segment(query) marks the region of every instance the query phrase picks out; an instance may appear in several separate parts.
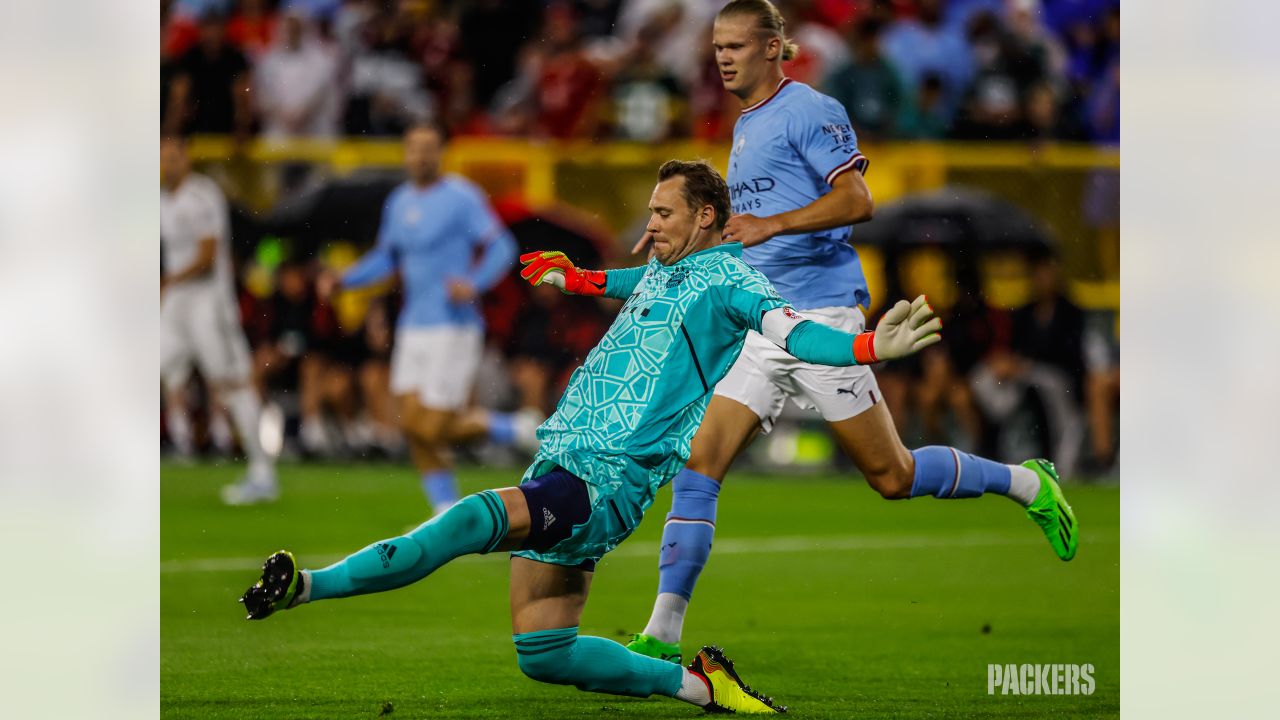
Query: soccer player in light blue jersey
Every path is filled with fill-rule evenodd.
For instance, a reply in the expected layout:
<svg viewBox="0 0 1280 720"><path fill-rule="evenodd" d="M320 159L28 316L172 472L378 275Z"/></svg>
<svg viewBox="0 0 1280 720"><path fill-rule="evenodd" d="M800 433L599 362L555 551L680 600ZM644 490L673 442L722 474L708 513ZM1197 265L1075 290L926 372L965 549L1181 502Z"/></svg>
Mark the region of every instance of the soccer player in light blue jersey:
<svg viewBox="0 0 1280 720"><path fill-rule="evenodd" d="M740 243L722 243L721 232L728 215L729 196L725 182L708 163L671 161L662 166L651 200L647 231L656 255L646 266L606 272L578 270L558 251L525 254L523 277L535 284L554 284L567 293L610 297L626 300L614 323L574 374L554 414L538 430L542 445L519 486L470 495L406 535L378 542L324 569L299 570L292 554L281 550L267 559L261 579L241 597L251 620L310 602L390 590L416 582L459 555L512 550L510 589L513 636L519 668L533 679L592 691L637 696L666 695L712 710L768 714L786 710L747 687L718 648L703 648L688 668L631 651L610 639L580 635L578 629L597 561L633 533L657 492L683 465L713 389L733 365L749 332L760 333L785 351L810 362L841 366L904 356L939 341L940 324L923 298L896 303L874 332L851 334L805 319L781 298L763 275L742 260Z"/></svg>
<svg viewBox="0 0 1280 720"><path fill-rule="evenodd" d="M787 399L820 412L841 447L875 490L888 499L921 497L969 498L991 493L1006 495L1024 507L1062 560L1071 560L1077 549L1076 519L1061 492L1053 466L1043 459L1008 466L948 447L932 446L909 451L900 440L869 366L826 367L795 357L753 332L734 366L716 386L686 466L673 480L673 502L661 543L659 588L649 623L628 647L679 663L683 621L696 581L711 552L719 489L733 460L760 432L768 432ZM743 106L734 129L728 176L733 212L723 236L744 246L743 258L762 272L779 292L810 318L852 333L861 332L870 295L856 251L849 243L851 225L871 219L874 203L862 176L868 168L845 110L837 101L783 75L782 64L799 50L785 35L783 17L768 0L733 0L718 13L712 30L716 61L725 87Z"/></svg>
<svg viewBox="0 0 1280 720"><path fill-rule="evenodd" d="M466 407L483 350L483 320L477 303L480 295L498 283L514 264L517 246L514 239L492 210L482 190L461 176L441 175L440 164L445 140L437 126L423 125L410 128L403 137L408 180L393 191L385 203L376 246L341 277L341 288L361 288L400 272L405 300L398 322L391 364L391 390L397 397L401 425L426 496L437 513L444 510L459 498L448 446L466 438L460 412ZM488 431L494 440L514 442L522 416L491 413Z"/></svg>

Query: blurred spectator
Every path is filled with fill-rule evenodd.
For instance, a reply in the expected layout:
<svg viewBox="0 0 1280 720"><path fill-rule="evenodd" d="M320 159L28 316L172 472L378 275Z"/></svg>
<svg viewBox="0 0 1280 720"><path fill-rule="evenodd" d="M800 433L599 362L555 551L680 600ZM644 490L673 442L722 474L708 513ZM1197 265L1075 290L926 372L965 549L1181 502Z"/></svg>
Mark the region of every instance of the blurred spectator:
<svg viewBox="0 0 1280 720"><path fill-rule="evenodd" d="M1088 118L1091 131L1091 137L1095 140L1111 144L1118 144L1120 140L1120 66L1118 57L1106 71L1093 89L1087 101Z"/></svg>
<svg viewBox="0 0 1280 720"><path fill-rule="evenodd" d="M345 0L281 0L281 11L285 13L296 12L317 22L328 23L334 19Z"/></svg>
<svg viewBox="0 0 1280 720"><path fill-rule="evenodd" d="M1001 26L996 16L982 11L972 18L969 28L969 36L976 65L976 74L967 90L955 127L954 135L961 139L1003 140L1025 138L1031 133L1023 111L1023 102L1033 84L1048 81L1047 59L1042 48L1025 43ZM1049 99L1056 105L1056 100L1051 93Z"/></svg>
<svg viewBox="0 0 1280 720"><path fill-rule="evenodd" d="M945 4L943 15L945 24L953 30L962 34L966 32L967 27L974 16L980 13L988 13L994 16L1002 16L1011 2L1017 2L1017 0L948 0Z"/></svg>
<svg viewBox="0 0 1280 720"><path fill-rule="evenodd" d="M556 2L548 6L544 15L543 33L538 42L536 83L533 97L536 109L533 127L534 135L556 138L589 138L594 136L600 119L599 102L605 90L602 75L582 50L581 38L572 7L566 3Z"/></svg>
<svg viewBox="0 0 1280 720"><path fill-rule="evenodd" d="M272 139L297 138L332 138L338 134L341 95L338 85L338 59L335 52L323 42L313 22L299 11L291 9L282 16L272 47L262 58L255 70L255 96L261 116L263 136Z"/></svg>
<svg viewBox="0 0 1280 720"><path fill-rule="evenodd" d="M240 0L238 9L228 22L227 29L227 36L230 42L249 58L258 59L269 49L276 25L277 19L275 12L270 8L267 0Z"/></svg>
<svg viewBox="0 0 1280 720"><path fill-rule="evenodd" d="M951 119L943 97L943 84L940 76L930 72L923 79L916 95L915 102L903 102L903 113L899 123L898 137L921 140L937 140L945 137L950 133Z"/></svg>
<svg viewBox="0 0 1280 720"><path fill-rule="evenodd" d="M203 133L234 134L242 138L247 137L251 130L252 119L250 110L248 89L249 65L243 54L226 42L224 17L210 11L200 18L198 28L198 42L173 62L169 72L170 81L167 106L161 125L167 134Z"/></svg>
<svg viewBox="0 0 1280 720"><path fill-rule="evenodd" d="M612 86L614 136L620 139L653 142L661 141L678 134L684 129L687 109L683 99L684 93L677 79L657 61L653 50L658 28L652 27L637 37L634 47L621 58L621 71L614 77Z"/></svg>
<svg viewBox="0 0 1280 720"><path fill-rule="evenodd" d="M1083 351L1084 331L1084 314L1062 291L1059 263L1052 255L1036 258L1031 271L1032 301L1013 312L1012 353L994 355L976 369L973 378L974 395L981 409L994 421L1003 425L1030 401L1032 409L1043 416L1043 424L1039 424L1042 453L1054 461L1062 475L1070 476L1076 471L1084 438L1083 410L1085 371Z"/></svg>
<svg viewBox="0 0 1280 720"><path fill-rule="evenodd" d="M1120 398L1120 363L1118 339L1114 325L1119 317L1108 317L1105 329L1096 323L1086 329L1084 342L1086 365L1088 369L1086 392L1090 442L1089 469L1096 473L1108 472L1115 469L1118 453L1117 443L1118 439L1116 418L1118 414Z"/></svg>
<svg viewBox="0 0 1280 720"><path fill-rule="evenodd" d="M578 14L580 31L585 38L601 37L614 35L623 0L574 0L574 6Z"/></svg>
<svg viewBox="0 0 1280 720"><path fill-rule="evenodd" d="M170 60L183 54L197 42L199 34L197 21L198 17L180 9L174 0L161 0L161 57L165 60Z"/></svg>
<svg viewBox="0 0 1280 720"><path fill-rule="evenodd" d="M1046 82L1039 82L1027 90L1024 106L1024 134L1030 139L1037 141L1044 141L1062 137L1066 134L1062 126L1057 96L1052 86Z"/></svg>
<svg viewBox="0 0 1280 720"><path fill-rule="evenodd" d="M895 136L905 101L903 85L896 69L881 53L879 42L881 28L878 20L869 19L858 23L851 36L852 60L832 73L826 80L823 91L841 103L848 113L860 140L867 141L881 140Z"/></svg>
<svg viewBox="0 0 1280 720"><path fill-rule="evenodd" d="M775 0L774 4L778 7L786 20L786 34L799 45L800 51L796 57L783 63L784 75L818 88L833 70L848 63L850 59L849 46L839 32L822 22L811 0Z"/></svg>
<svg viewBox="0 0 1280 720"><path fill-rule="evenodd" d="M517 55L536 34L536 28L540 15L538 4L529 2L510 3L499 0L475 0L462 7L459 23L460 50L471 66L471 98L476 106L486 108L491 104L497 90L517 76Z"/></svg>
<svg viewBox="0 0 1280 720"><path fill-rule="evenodd" d="M343 40L353 44L345 49L350 53L348 98L344 115L344 125L347 135L364 135L397 136L412 124L429 120L434 114L433 102L425 87L422 66L411 58L411 25L404 16L381 12L371 12L356 16L355 12L343 13L344 30L353 31ZM355 3L356 8L367 9L367 3Z"/></svg>
<svg viewBox="0 0 1280 720"><path fill-rule="evenodd" d="M417 0L400 0L397 21L408 23L412 29L411 36L412 57L419 63L426 80L426 89L435 99L436 115L447 130L462 127L470 121L475 105L472 92L472 67L465 57L460 30L455 13L443 4L430 4Z"/></svg>
<svg viewBox="0 0 1280 720"><path fill-rule="evenodd" d="M716 13L726 4L728 0L624 0L617 21L617 36L627 41L633 41L642 28L653 23L656 17L661 16L661 22L667 29L658 37L655 53L657 60L686 87L691 86L702 71L696 50L711 44L711 26Z"/></svg>
<svg viewBox="0 0 1280 720"><path fill-rule="evenodd" d="M289 398L301 420L300 439L307 454L326 456L331 454L335 446L325 429L324 414L327 409L345 422L353 420L354 408L350 371L333 364L327 351L337 339L338 325L332 308L316 299L306 263L296 260L287 260L278 265L275 275L275 293L263 302L255 318L256 332L254 356L260 390L267 398L282 391L289 395L296 391L296 398Z"/></svg>
<svg viewBox="0 0 1280 720"><path fill-rule="evenodd" d="M715 61L714 47L709 41L697 45L696 56L697 72L689 93L690 113L693 138L706 141L726 141L731 139L734 124L741 113L741 106L735 97L724 89L722 77ZM705 35L710 36L712 27L708 25Z"/></svg>
<svg viewBox="0 0 1280 720"><path fill-rule="evenodd" d="M974 451L985 456L996 456L998 452L994 435L988 430L978 409L969 380L972 373L992 353L1007 352L1012 342L1012 321L1010 312L991 307L983 295L979 278L971 263L962 262L958 272L960 292L954 305L948 310L946 323L947 331L941 346L943 357L925 363L925 379L921 401L924 428L928 439L942 439L940 414L943 409L949 409L957 423L966 433Z"/></svg>
<svg viewBox="0 0 1280 720"><path fill-rule="evenodd" d="M973 74L973 61L972 54L963 34L943 24L940 0L919 0L917 18L895 21L886 31L882 41L885 54L900 72L910 92L918 91L926 75L933 74L941 79L943 107L948 115L953 114Z"/></svg>
<svg viewBox="0 0 1280 720"><path fill-rule="evenodd" d="M1016 43L1030 56L1040 64L1042 73L1052 82L1056 91L1061 91L1065 80L1067 57L1065 47L1060 38L1043 23L1042 0L1008 0L1008 8L1005 14L1005 24Z"/></svg>

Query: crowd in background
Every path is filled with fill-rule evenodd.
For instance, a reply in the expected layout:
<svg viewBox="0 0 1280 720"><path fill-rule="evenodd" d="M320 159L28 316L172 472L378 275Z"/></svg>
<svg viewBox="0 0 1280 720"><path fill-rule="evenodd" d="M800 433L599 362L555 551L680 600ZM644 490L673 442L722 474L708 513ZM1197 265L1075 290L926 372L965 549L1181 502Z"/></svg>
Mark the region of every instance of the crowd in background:
<svg viewBox="0 0 1280 720"><path fill-rule="evenodd" d="M241 138L332 138L342 136L395 136L415 120L434 119L455 135L494 135L651 141L683 136L722 141L730 136L738 107L721 86L711 47L711 22L722 0L162 0L162 125L166 132L229 134ZM1119 2L1110 0L778 0L788 31L802 51L784 66L787 75L820 89L843 102L861 139L1050 139L1118 142L1119 132Z"/></svg>
<svg viewBox="0 0 1280 720"><path fill-rule="evenodd" d="M452 134L653 141L676 137L727 140L739 108L715 71L709 27L723 0L174 0L162 2L162 130L167 133L227 134L245 140L397 135L422 118L441 122ZM1119 11L1113 0L784 0L777 2L802 53L784 71L841 100L863 142L898 139L1058 139L1113 143L1119 136ZM1116 468L1119 367L1115 313L1087 313L1069 301L1052 257L1031 257L1032 300L1011 312L991 307L976 281L957 275L958 300L944 311L945 343L914 358L878 369L881 387L907 444L946 443L998 458L1052 456L1069 472L1108 473ZM321 285L342 252L243 252L260 239L236 237L241 317L254 352L255 374L283 454L310 457L404 457L388 379L398 302L396 291L359 299L359 308L334 307ZM550 412L569 375L603 334L617 309L611 301L569 298L550 288L530 289L513 274L484 298L488 348L476 385L476 406ZM589 268L629 262L618 250L631 244L578 219L498 200L494 205L525 251L554 246ZM202 449L231 453L235 443L226 420L211 409L197 419ZM198 383L190 389L192 407L203 407ZM345 263L360 250L347 245ZM791 427L807 421L795 411Z"/></svg>

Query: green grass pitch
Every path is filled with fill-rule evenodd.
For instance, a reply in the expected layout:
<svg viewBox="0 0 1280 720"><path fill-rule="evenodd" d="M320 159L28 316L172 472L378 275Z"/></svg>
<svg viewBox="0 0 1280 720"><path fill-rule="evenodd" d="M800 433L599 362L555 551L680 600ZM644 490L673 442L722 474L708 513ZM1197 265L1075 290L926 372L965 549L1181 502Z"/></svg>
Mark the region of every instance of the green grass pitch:
<svg viewBox="0 0 1280 720"><path fill-rule="evenodd" d="M794 718L1110 717L1119 713L1119 493L1117 487L1066 486L1083 531L1078 557L1068 564L1057 560L1037 528L1008 500L997 497L957 501L885 502L858 480L736 473L721 496L715 549L687 618L685 652L707 643L723 645L748 683L789 705ZM437 718L698 717L701 711L669 698L636 699L594 694L529 681L519 673L510 636L505 555L463 558L416 585L386 594L319 603L249 624L236 600L268 552L293 549L303 566L319 566L377 539L399 534L424 519L425 505L411 470L393 466L288 466L281 469L283 500L269 507L227 508L217 503L217 486L235 478L236 467L165 467L161 475L161 710L165 718L375 718ZM670 493L665 489L635 535L600 564L581 631L620 640L645 625L656 586L656 552ZM1091 663L1097 688L1091 696L987 695L987 663ZM462 470L463 491L511 485L519 471Z"/></svg>

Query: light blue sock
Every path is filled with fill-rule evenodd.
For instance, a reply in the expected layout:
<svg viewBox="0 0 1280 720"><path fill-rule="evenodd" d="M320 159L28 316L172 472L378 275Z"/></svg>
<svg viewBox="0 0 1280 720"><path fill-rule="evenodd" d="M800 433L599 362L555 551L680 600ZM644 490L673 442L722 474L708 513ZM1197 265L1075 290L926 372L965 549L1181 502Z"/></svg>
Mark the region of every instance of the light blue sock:
<svg viewBox="0 0 1280 720"><path fill-rule="evenodd" d="M488 417L488 436L491 441L500 445L513 445L516 435L514 424L514 415L510 413L489 412Z"/></svg>
<svg viewBox="0 0 1280 720"><path fill-rule="evenodd" d="M444 508L457 502L459 497L456 479L452 470L435 470L423 474L421 480L423 491L433 509Z"/></svg>
<svg viewBox="0 0 1280 720"><path fill-rule="evenodd" d="M701 572L709 558L715 530L717 500L720 484L710 477L686 468L680 471L672 481L673 491L672 508L666 519L661 544L659 593L673 593L689 600Z"/></svg>
<svg viewBox="0 0 1280 720"><path fill-rule="evenodd" d="M967 498L976 497L988 492L1004 495L1010 493L1011 473L1009 466L948 447L940 446L929 446L911 451L916 463L911 497L930 495L939 498Z"/></svg>
<svg viewBox="0 0 1280 720"><path fill-rule="evenodd" d="M579 636L577 627L513 634L519 667L528 677L542 682L575 686L582 690L640 697L656 694L675 697L683 682L683 668L679 665L638 654L611 640L597 637Z"/></svg>
<svg viewBox="0 0 1280 720"><path fill-rule="evenodd" d="M375 543L322 570L309 571L309 601L350 596L392 590L418 581L456 557L467 554L492 552L506 536L509 528L507 513L497 493L491 490L468 496L406 535Z"/></svg>

